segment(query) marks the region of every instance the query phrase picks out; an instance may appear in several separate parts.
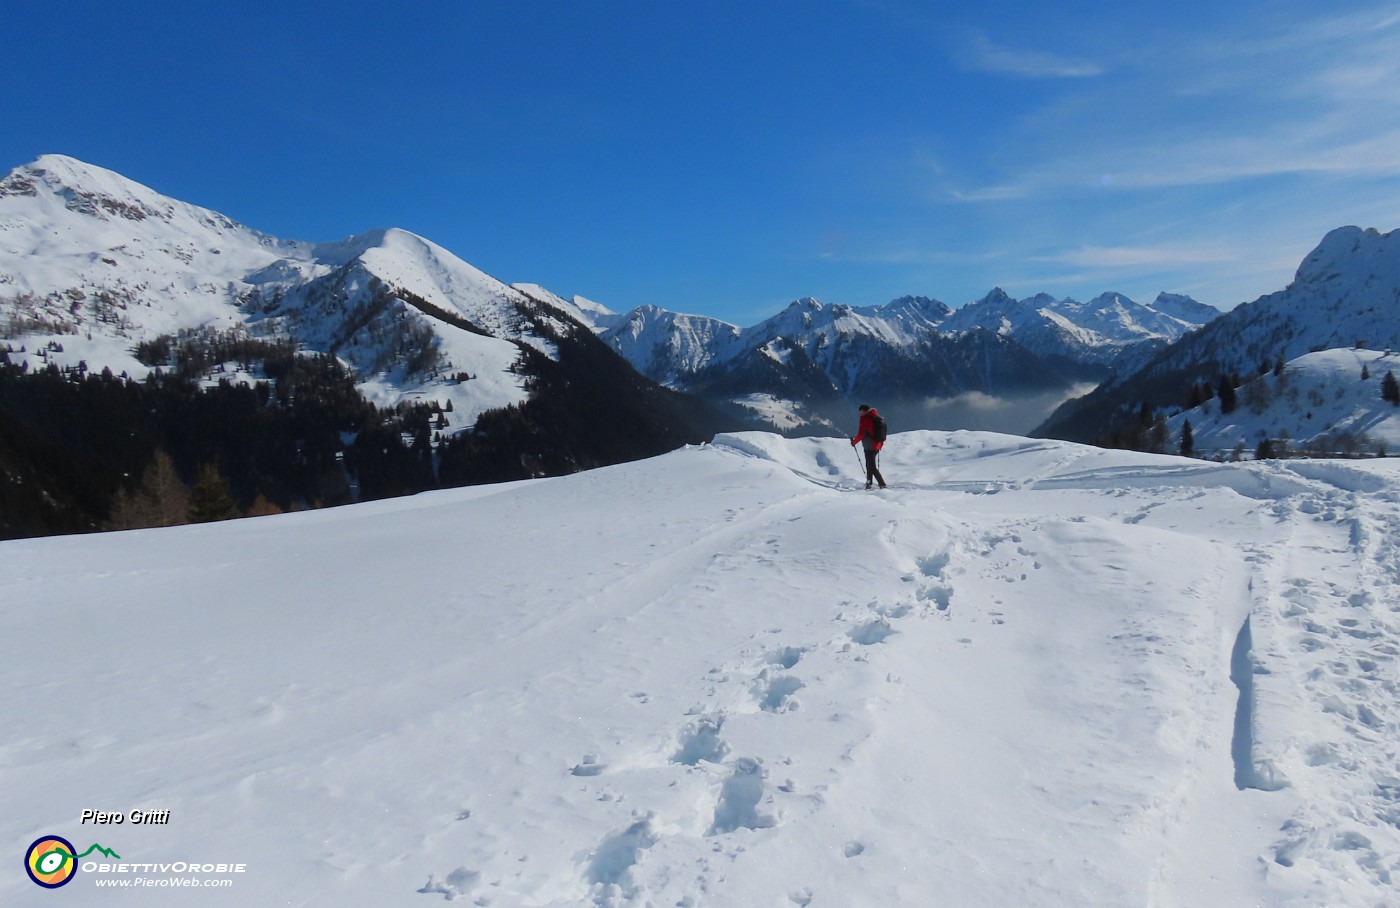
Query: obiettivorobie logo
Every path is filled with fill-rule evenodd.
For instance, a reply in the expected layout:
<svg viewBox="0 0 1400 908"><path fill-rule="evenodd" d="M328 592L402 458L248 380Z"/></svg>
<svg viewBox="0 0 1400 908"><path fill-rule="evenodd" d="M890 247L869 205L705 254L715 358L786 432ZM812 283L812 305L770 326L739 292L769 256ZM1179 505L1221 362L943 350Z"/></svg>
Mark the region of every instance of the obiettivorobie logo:
<svg viewBox="0 0 1400 908"><path fill-rule="evenodd" d="M59 836L42 836L29 846L24 861L26 871L30 879L39 886L50 889L56 889L70 882L77 873L78 861L97 851L107 857L120 860L120 855L94 842L83 854L77 854L73 845L67 840Z"/></svg>

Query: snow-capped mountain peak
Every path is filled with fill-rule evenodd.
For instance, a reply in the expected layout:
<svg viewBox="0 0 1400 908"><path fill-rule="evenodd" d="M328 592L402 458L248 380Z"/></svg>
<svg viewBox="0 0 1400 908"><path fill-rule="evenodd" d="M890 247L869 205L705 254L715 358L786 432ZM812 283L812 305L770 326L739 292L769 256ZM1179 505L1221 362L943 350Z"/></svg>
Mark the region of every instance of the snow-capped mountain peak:
<svg viewBox="0 0 1400 908"><path fill-rule="evenodd" d="M952 313L941 329L952 333L986 329L1007 336L1038 354L1086 365L1119 367L1125 359L1139 358L1145 350L1154 350L1205 323L1220 313L1185 296L1162 294L1158 298L1166 308L1141 304L1116 291L1105 292L1085 304L1069 298L1058 300L1044 292L1019 301L998 287L982 298Z"/></svg>
<svg viewBox="0 0 1400 908"><path fill-rule="evenodd" d="M1220 311L1209 305L1201 303L1186 295L1161 292L1150 305L1154 310L1185 322L1200 326L1207 323L1220 315Z"/></svg>
<svg viewBox="0 0 1400 908"><path fill-rule="evenodd" d="M139 377L151 368L134 357L139 343L185 331L236 330L293 339L305 350L334 353L356 369L370 398L386 406L408 397L452 401L457 426L470 425L480 411L524 400L523 378L513 371L524 343L553 358L557 352L547 333L574 329L531 302L532 298L485 273L430 240L397 228L374 229L332 242L287 241L253 230L215 211L171 198L114 172L61 155L47 155L0 178L0 309L8 318L12 335L39 335L60 341L67 358Z"/></svg>
<svg viewBox="0 0 1400 908"><path fill-rule="evenodd" d="M1335 229L1326 234L1319 244L1301 263L1296 273L1295 282L1301 284L1336 280L1344 270L1358 277L1364 273L1375 273L1377 268L1391 269L1400 254L1400 230L1383 234L1373 228L1363 229L1351 225Z"/></svg>
<svg viewBox="0 0 1400 908"><path fill-rule="evenodd" d="M219 237L225 242L248 243L263 247L280 245L303 247L307 244L287 244L245 226L217 212L171 198L113 171L63 155L51 154L16 169L0 181L0 197L19 204L29 214L44 213L46 221L62 220L60 210L111 226L107 230L91 222L88 229L102 236L115 236L124 231L149 236L168 228L184 232L190 231Z"/></svg>
<svg viewBox="0 0 1400 908"><path fill-rule="evenodd" d="M14 171L0 183L0 192L7 194L38 196L41 191L64 199L72 210L104 219L109 216L123 217L131 220L143 220L148 217L169 217L173 208L171 201L145 186L128 179L112 171L62 155L50 154Z"/></svg>

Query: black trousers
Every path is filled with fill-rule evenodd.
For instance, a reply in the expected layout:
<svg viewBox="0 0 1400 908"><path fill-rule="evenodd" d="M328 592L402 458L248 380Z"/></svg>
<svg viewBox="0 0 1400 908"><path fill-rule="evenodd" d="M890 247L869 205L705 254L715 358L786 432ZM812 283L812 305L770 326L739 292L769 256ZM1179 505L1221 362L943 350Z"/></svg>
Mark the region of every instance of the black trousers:
<svg viewBox="0 0 1400 908"><path fill-rule="evenodd" d="M877 481L879 486L883 488L886 484L877 466L877 462L878 452L870 447L865 447L864 450L866 469L866 481L868 485L873 480Z"/></svg>

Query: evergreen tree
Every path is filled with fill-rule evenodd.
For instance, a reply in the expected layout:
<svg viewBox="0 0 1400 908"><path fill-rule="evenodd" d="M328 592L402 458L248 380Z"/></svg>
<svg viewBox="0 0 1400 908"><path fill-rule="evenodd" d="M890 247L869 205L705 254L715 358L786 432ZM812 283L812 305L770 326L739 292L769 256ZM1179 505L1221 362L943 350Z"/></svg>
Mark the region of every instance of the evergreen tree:
<svg viewBox="0 0 1400 908"><path fill-rule="evenodd" d="M1390 403L1394 406L1400 406L1400 385L1395 378L1392 371L1388 371L1382 381L1381 392L1382 399Z"/></svg>
<svg viewBox="0 0 1400 908"><path fill-rule="evenodd" d="M213 464L205 464L202 468L189 496L189 521L196 523L219 521L239 517L240 513L224 479Z"/></svg>
<svg viewBox="0 0 1400 908"><path fill-rule="evenodd" d="M1169 438L1169 430L1164 414L1158 413L1152 421L1148 433L1148 450L1153 453L1165 453Z"/></svg>
<svg viewBox="0 0 1400 908"><path fill-rule="evenodd" d="M1235 387L1231 380L1230 376L1222 376L1219 383L1217 394L1219 400L1222 415L1231 413L1235 410L1237 401Z"/></svg>
<svg viewBox="0 0 1400 908"><path fill-rule="evenodd" d="M1271 439L1265 438L1260 441L1255 450L1254 459L1257 460L1271 459L1275 457L1274 445Z"/></svg>
<svg viewBox="0 0 1400 908"><path fill-rule="evenodd" d="M1361 372L1361 380L1364 381L1369 380L1370 376L1369 368L1367 364L1363 364Z"/></svg>
<svg viewBox="0 0 1400 908"><path fill-rule="evenodd" d="M1185 457L1194 457L1194 440L1193 429L1189 420L1185 420L1183 424L1180 436L1180 446L1179 453Z"/></svg>

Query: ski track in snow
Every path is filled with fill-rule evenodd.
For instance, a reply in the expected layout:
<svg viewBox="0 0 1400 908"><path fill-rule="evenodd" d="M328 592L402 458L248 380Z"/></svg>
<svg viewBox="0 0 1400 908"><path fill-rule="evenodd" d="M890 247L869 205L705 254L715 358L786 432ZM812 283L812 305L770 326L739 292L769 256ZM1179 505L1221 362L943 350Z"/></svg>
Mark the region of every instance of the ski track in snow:
<svg viewBox="0 0 1400 908"><path fill-rule="evenodd" d="M313 526L331 549L380 537L400 562L387 582L341 558L306 577L368 626L318 631L322 608L285 628L308 636L304 671L274 663L268 677L245 683L217 654L172 664L158 682L84 645L90 662L41 683L12 668L4 678L31 703L102 683L139 703L155 703L144 683L184 689L138 741L92 709L71 734L53 733L30 712L4 714L0 767L78 776L109 758L109 781L80 782L63 805L176 808L228 819L231 839L193 822L137 848L240 848L255 869L238 897L306 904L419 904L424 896L484 905L1367 905L1395 903L1400 862L1400 543L1400 477L1381 464L1210 465L974 432L895 435L883 466L896 488L867 494L845 442L745 434L650 461L557 480L324 514L256 522L269 535ZM220 568L180 554L179 539L226 539L224 563L273 574L330 557L314 542L279 550L231 527L164 533L176 553L141 562L150 534L19 543L0 580L8 600L67 602L103 588L130 613L182 577L208 584ZM467 618L474 579L434 584L422 579L465 544L494 554L487 610ZM7 810L6 829L19 846L68 817L35 795ZM403 636L402 622L355 605L398 599L450 602L415 615L438 639ZM547 564L530 554L532 534L583 515ZM246 706L203 690L216 680L259 694ZM436 658L377 667L413 639ZM279 817L267 848L240 844ZM364 679L343 673L324 651L357 661ZM90 558L76 573L59 560L88 547ZM230 580L225 609L252 595ZM32 893L0 884L7 905ZM446 549L424 541L449 532L459 537Z"/></svg>
<svg viewBox="0 0 1400 908"><path fill-rule="evenodd" d="M1400 628L1400 555L1392 536L1400 522L1400 496L1364 472L1342 466L1303 464L1300 472L1316 477L1309 492L1276 502L1271 513L1290 528L1283 548L1257 551L1254 621L1265 633L1255 632L1251 657L1255 680L1255 752L1248 774L1265 788L1300 785L1328 794L1325 799L1310 799L1288 819L1266 865L1270 879L1280 890L1306 892L1322 889L1339 904L1363 904L1377 892L1392 891L1400 868L1400 711L1396 706ZM1348 804L1341 817L1320 805Z"/></svg>

